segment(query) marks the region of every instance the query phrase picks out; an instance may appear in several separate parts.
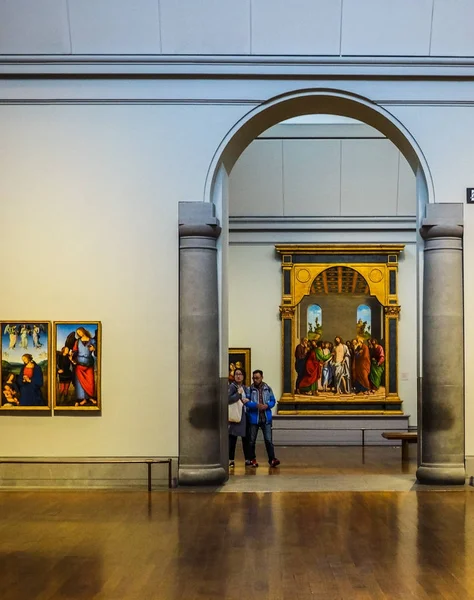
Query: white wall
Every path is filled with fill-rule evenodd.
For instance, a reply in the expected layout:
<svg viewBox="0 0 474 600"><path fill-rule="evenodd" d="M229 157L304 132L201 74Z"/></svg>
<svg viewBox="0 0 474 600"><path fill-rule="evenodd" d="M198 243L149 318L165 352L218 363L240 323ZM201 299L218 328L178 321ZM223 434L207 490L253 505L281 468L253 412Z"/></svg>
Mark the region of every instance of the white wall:
<svg viewBox="0 0 474 600"><path fill-rule="evenodd" d="M393 143L371 128L361 125L280 125L269 130L246 148L235 165L230 176L230 215L238 217L269 216L293 217L298 216L416 216L416 178L406 160Z"/></svg>
<svg viewBox="0 0 474 600"><path fill-rule="evenodd" d="M341 56L382 55L418 56L474 56L474 45L469 24L474 20L474 6L469 0L347 0L294 0L290 3L283 0L156 0L1 0L0 5L0 54L169 54L312 55Z"/></svg>
<svg viewBox="0 0 474 600"><path fill-rule="evenodd" d="M279 306L281 302L281 262L275 252L274 245L251 245L230 245L229 253L229 347L251 347L251 369L261 369L264 373L264 379L272 388L277 399L282 395L281 342L281 322L279 316Z"/></svg>
<svg viewBox="0 0 474 600"><path fill-rule="evenodd" d="M281 257L275 251L274 244L247 243L243 244L234 243L229 247L229 347L250 347L252 352L252 369L260 368L264 371L265 379L272 387L278 401L282 393L282 346L281 321L279 317L279 306L281 302L282 284ZM417 425L417 408L416 287L416 243L407 244L400 257L399 272L399 301L402 308L399 323L399 395L403 403L403 412L410 416L410 425ZM297 235L292 234L292 242L296 242ZM363 234L359 234L360 241L364 241Z"/></svg>
<svg viewBox="0 0 474 600"><path fill-rule="evenodd" d="M401 311L399 319L398 358L398 373L399 395L403 402L403 412L410 415L410 425L417 425L417 419L417 320L416 253L416 243L407 243L400 257L398 275L398 289Z"/></svg>
<svg viewBox="0 0 474 600"><path fill-rule="evenodd" d="M178 279L177 201L201 199L206 173L214 151L234 117L232 107L227 118L205 105L191 110L182 106L73 105L41 106L1 106L0 166L0 198L4 228L0 239L2 296L0 306L1 319L36 320L101 320L103 325L102 366L102 417L80 415L47 417L0 415L0 454L26 456L177 455L178 443Z"/></svg>
<svg viewBox="0 0 474 600"><path fill-rule="evenodd" d="M74 319L101 319L104 325L104 415L100 418L62 418L0 417L0 453L5 454L175 454L177 450L177 319L176 310L177 268L177 201L210 199L203 192L212 157L231 128L260 102L291 90L320 88L342 90L364 96L386 108L410 133L424 154L437 201L465 202L465 187L472 187L472 133L474 125L474 84L470 81L366 79L359 73L350 79L304 80L285 77L237 79L138 78L106 79L0 79L0 197L4 222L15 226L4 227L0 241L2 255L14 258L1 264L0 279L15 282L0 301L1 314L7 318ZM160 385L166 388L169 399L162 406L157 389L131 347L126 347L127 358L143 376L137 385L143 412L130 407L129 379L119 364L118 333L128 317L141 325L153 318L151 327L160 344ZM71 261L61 249L73 220L83 218L78 203L94 218L85 227L91 229L95 245L93 266L80 264L71 251ZM465 218L465 248L466 366L473 361L469 341L474 335L468 311L474 300L474 286L471 271L473 216L468 205ZM80 298L64 291L56 272L72 266L81 279L93 281L95 294ZM474 371L466 368L466 452L474 456ZM35 269L27 281L20 274L29 270L29 255L36 255L38 231L44 246L42 259L46 267L41 276ZM352 232L342 232L345 240L355 241ZM72 203L74 208L63 213L61 207ZM155 349L154 342L146 342L145 349ZM305 241L311 241L312 231L307 229ZM22 243L16 224L22 223ZM271 351L280 352L279 342ZM366 241L376 241L372 233ZM130 222L138 229L130 231Z"/></svg>
<svg viewBox="0 0 474 600"><path fill-rule="evenodd" d="M454 106L448 107L424 106L422 116L407 107L390 107L397 117L405 123L415 134L418 142L424 150L433 178L436 202L465 202L467 187L473 187L472 165L474 160L474 150L472 144L472 137L474 130L474 107L464 106ZM474 324L470 316L470 308L474 302L474 279L472 267L474 256L473 238L474 234L474 206L466 204L464 212L464 304L465 326L464 334L465 352L465 409L466 431L466 456L474 456L474 371L471 367L474 360L474 353L470 340L474 339ZM449 286L449 274L446 274L445 283ZM461 341L453 339L453 344ZM440 140L444 140L444 144L440 144Z"/></svg>

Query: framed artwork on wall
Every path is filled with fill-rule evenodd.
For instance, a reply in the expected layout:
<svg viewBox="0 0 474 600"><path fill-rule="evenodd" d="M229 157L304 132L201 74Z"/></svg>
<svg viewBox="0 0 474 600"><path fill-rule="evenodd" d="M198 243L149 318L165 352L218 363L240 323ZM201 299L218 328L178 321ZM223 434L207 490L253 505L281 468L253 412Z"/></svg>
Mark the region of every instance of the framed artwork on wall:
<svg viewBox="0 0 474 600"><path fill-rule="evenodd" d="M245 374L245 385L251 385L251 348L229 348L229 381L233 381L234 377L233 374L235 369L239 368L243 370Z"/></svg>
<svg viewBox="0 0 474 600"><path fill-rule="evenodd" d="M54 375L53 398L53 406L55 411L62 410L74 411L87 410L101 410L101 323L97 321L68 322L54 322L53 329L53 369Z"/></svg>
<svg viewBox="0 0 474 600"><path fill-rule="evenodd" d="M51 323L47 321L11 321L0 321L2 358L1 365L1 380L2 384L1 407L3 411L46 411L51 409L50 379L49 372L51 349Z"/></svg>
<svg viewBox="0 0 474 600"><path fill-rule="evenodd" d="M398 295L398 280L399 258L404 249L404 244L294 244L276 245L277 252L281 255L282 277L282 294L280 307L282 350L282 382L283 394L278 404L278 414L335 414L403 414L402 401L398 392L398 322L401 308Z"/></svg>

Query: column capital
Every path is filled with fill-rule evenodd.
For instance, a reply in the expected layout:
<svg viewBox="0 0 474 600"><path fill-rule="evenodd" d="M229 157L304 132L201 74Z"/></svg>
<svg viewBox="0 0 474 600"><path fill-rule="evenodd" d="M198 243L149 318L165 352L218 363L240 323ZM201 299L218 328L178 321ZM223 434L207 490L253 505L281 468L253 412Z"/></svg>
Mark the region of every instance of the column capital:
<svg viewBox="0 0 474 600"><path fill-rule="evenodd" d="M463 238L463 225L456 224L452 223L434 224L426 224L423 222L420 229L420 233L424 240L429 240L444 237L459 238Z"/></svg>
<svg viewBox="0 0 474 600"><path fill-rule="evenodd" d="M463 205L459 203L440 203L427 205L426 210L426 216L422 221L420 232L421 236L426 240L445 237L458 238L463 238Z"/></svg>
<svg viewBox="0 0 474 600"><path fill-rule="evenodd" d="M295 311L295 307L293 306L280 305L279 310L280 314L280 318L290 318L294 316Z"/></svg>
<svg viewBox="0 0 474 600"><path fill-rule="evenodd" d="M388 305L384 306L384 311L387 316L392 317L399 317L400 312L401 310L401 306L399 305Z"/></svg>
<svg viewBox="0 0 474 600"><path fill-rule="evenodd" d="M218 220L215 215L215 207L212 203L206 202L197 202L188 201L184 202L179 202L179 237L201 237L218 238L220 234L221 230Z"/></svg>

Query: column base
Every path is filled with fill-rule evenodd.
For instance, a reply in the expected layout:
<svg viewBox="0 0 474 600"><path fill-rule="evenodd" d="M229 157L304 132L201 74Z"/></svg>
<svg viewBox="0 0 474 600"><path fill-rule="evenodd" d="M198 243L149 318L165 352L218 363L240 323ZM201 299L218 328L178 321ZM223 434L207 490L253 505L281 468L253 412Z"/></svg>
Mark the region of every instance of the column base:
<svg viewBox="0 0 474 600"><path fill-rule="evenodd" d="M464 464L447 464L434 463L430 464L422 464L417 470L416 475L418 482L422 484L441 485L464 485L466 480L466 473Z"/></svg>
<svg viewBox="0 0 474 600"><path fill-rule="evenodd" d="M228 475L225 469L220 465L214 464L216 465L184 465L179 467L178 474L178 485L198 486L211 485L221 485L228 479Z"/></svg>

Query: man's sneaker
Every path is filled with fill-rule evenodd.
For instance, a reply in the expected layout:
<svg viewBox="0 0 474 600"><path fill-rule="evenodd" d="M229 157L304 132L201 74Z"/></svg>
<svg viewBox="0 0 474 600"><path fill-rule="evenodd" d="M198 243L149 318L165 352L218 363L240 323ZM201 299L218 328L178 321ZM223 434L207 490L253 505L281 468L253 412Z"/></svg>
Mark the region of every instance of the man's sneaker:
<svg viewBox="0 0 474 600"><path fill-rule="evenodd" d="M229 468L234 468L235 466L235 461L231 460L233 461L229 461Z"/></svg>
<svg viewBox="0 0 474 600"><path fill-rule="evenodd" d="M245 466L251 466L252 462L251 460L245 460Z"/></svg>
<svg viewBox="0 0 474 600"><path fill-rule="evenodd" d="M279 461L276 457L269 462L271 468L272 467L276 467L280 465L280 459Z"/></svg>
<svg viewBox="0 0 474 600"><path fill-rule="evenodd" d="M254 459L250 461L250 465L248 465L252 468L257 468L259 466L256 460Z"/></svg>

